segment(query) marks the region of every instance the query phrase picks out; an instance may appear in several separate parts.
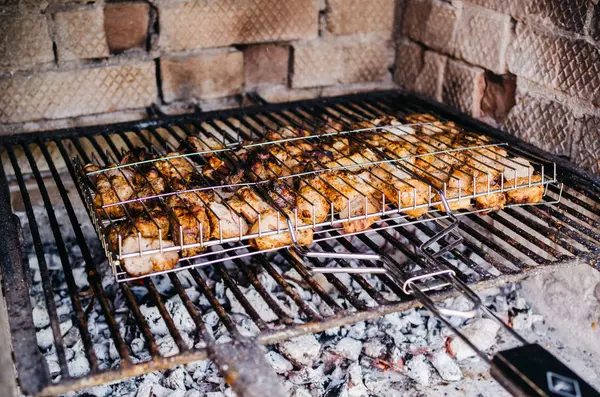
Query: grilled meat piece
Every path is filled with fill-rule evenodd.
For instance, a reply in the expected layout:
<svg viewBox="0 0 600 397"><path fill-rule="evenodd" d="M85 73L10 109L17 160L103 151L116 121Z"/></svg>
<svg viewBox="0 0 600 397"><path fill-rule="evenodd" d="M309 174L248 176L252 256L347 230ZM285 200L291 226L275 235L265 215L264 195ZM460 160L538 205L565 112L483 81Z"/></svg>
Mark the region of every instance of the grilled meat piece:
<svg viewBox="0 0 600 397"><path fill-rule="evenodd" d="M233 209L237 213L242 214L249 223L252 224L258 219L258 215L262 212L272 208L250 187L243 187L231 198L227 202L228 206Z"/></svg>
<svg viewBox="0 0 600 397"><path fill-rule="evenodd" d="M196 152L203 152L222 149L226 147L223 143L212 137L196 136L189 136L186 140L186 144L193 150ZM202 155L205 156L210 155L210 152Z"/></svg>
<svg viewBox="0 0 600 397"><path fill-rule="evenodd" d="M128 200L133 196L134 190L130 182L120 173L111 172L111 177L108 176L109 172L101 172L103 173L94 174L96 194L93 200L95 209L101 217L107 216L111 218L117 218L125 216L125 210L123 205L113 205L108 207L102 208L103 206L117 203ZM87 173L99 170L97 166L89 164L84 167L84 171ZM108 168L116 166L115 164L110 164Z"/></svg>
<svg viewBox="0 0 600 397"><path fill-rule="evenodd" d="M176 180L187 180L194 174L195 170L194 166L184 157L172 157L182 155L178 152L171 152L167 154L163 160L158 160L154 163L159 172L169 181Z"/></svg>
<svg viewBox="0 0 600 397"><path fill-rule="evenodd" d="M211 234L210 227L210 223L204 206L197 206L189 209L181 207L173 208L171 220L171 232L175 245L184 245L198 243L208 240ZM181 255L185 257L196 255L205 250L205 247L196 247L192 248L184 248Z"/></svg>
<svg viewBox="0 0 600 397"><path fill-rule="evenodd" d="M261 213L260 222L260 226L258 221L253 224L249 231L250 234L263 233L277 231L279 226L279 233L267 236L250 239L249 243L254 247L261 250L273 249L292 244L292 239L286 219L282 214L274 210L268 210ZM312 243L313 239L313 228L308 228L301 230L295 230L295 234L298 244L303 245L308 245ZM293 226L296 227L294 214L288 213ZM300 221L298 221L298 227L304 224Z"/></svg>
<svg viewBox="0 0 600 397"><path fill-rule="evenodd" d="M382 208L382 201L375 198L375 196L366 196L363 198L359 197L355 197L350 203L349 209L343 209L341 217L346 217L348 213L352 217L363 216L381 212ZM345 233L352 233L365 231L370 228L373 223L380 219L379 215L374 216L369 216L364 218L351 221L341 222Z"/></svg>
<svg viewBox="0 0 600 397"><path fill-rule="evenodd" d="M128 274L135 277L145 275L154 272L173 269L177 264L179 260L179 254L175 251L166 252L132 257L121 260L123 266ZM122 248L123 253L130 253L139 252L141 246L141 251L147 251L161 248L161 243L158 239L152 238L146 238L142 237L141 240L136 235L131 235L124 239L122 244ZM162 240L162 248L174 247L174 243L169 240Z"/></svg>
<svg viewBox="0 0 600 397"><path fill-rule="evenodd" d="M332 202L328 199L327 194L328 188L326 183L319 175L316 175L305 178L300 181L296 203L299 218L306 223L323 223L330 213Z"/></svg>
<svg viewBox="0 0 600 397"><path fill-rule="evenodd" d="M149 212L144 211L137 215L133 220L134 231L139 231L143 237L150 238L159 238L159 230L160 230L162 238L166 238L169 231L169 219L166 213L160 209L156 208L148 211Z"/></svg>
<svg viewBox="0 0 600 397"><path fill-rule="evenodd" d="M542 184L534 186L528 187L529 181L529 177L518 177L516 183L518 188L514 190L508 190L506 193L507 201L511 204L525 204L540 203L543 201L544 187ZM538 183L542 182L542 175L531 175L531 183ZM504 187L509 188L515 186L515 180L512 179L505 182Z"/></svg>
<svg viewBox="0 0 600 397"><path fill-rule="evenodd" d="M417 218L428 212L428 207L426 206L420 208L406 209L414 206L427 204L429 199L429 186L425 183L417 179L407 179L403 180L381 185L383 191L388 202L392 203L397 207L401 209L403 213L412 218Z"/></svg>
<svg viewBox="0 0 600 397"><path fill-rule="evenodd" d="M214 239L226 239L241 236L247 234L249 228L247 223L243 216L241 216L224 204L212 202L206 212L209 218L211 232L210 237Z"/></svg>

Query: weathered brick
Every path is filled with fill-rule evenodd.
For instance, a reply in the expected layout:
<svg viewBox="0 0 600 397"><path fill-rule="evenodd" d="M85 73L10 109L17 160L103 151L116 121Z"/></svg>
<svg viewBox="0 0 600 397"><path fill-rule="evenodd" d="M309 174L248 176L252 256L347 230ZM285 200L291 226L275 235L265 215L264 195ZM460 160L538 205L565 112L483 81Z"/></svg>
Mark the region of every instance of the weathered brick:
<svg viewBox="0 0 600 397"><path fill-rule="evenodd" d="M457 9L449 4L436 0L412 0L407 3L404 15L403 34L416 41L420 42L433 49L450 54L452 52L451 43L457 19Z"/></svg>
<svg viewBox="0 0 600 397"><path fill-rule="evenodd" d="M110 3L105 5L104 12L104 26L108 47L111 54L116 54L133 49L145 49L148 31L149 17L149 5L145 3Z"/></svg>
<svg viewBox="0 0 600 397"><path fill-rule="evenodd" d="M510 74L500 75L496 75L490 72L486 72L485 77L486 85L484 94L481 105L483 116L486 117L486 122L496 125L503 122L511 109L515 105L516 85L516 76Z"/></svg>
<svg viewBox="0 0 600 397"><path fill-rule="evenodd" d="M157 96L155 69L153 61L134 64L97 67L70 71L37 73L26 76L11 76L0 79L0 90L3 94L0 98L0 122L12 123L43 119L53 119L71 117L145 107L153 103Z"/></svg>
<svg viewBox="0 0 600 397"><path fill-rule="evenodd" d="M401 87L411 90L413 89L416 80L423 66L423 48L418 44L405 40L400 40L396 47L396 53L394 75L394 81Z"/></svg>
<svg viewBox="0 0 600 397"><path fill-rule="evenodd" d="M383 32L392 33L394 21L395 0L372 0L368 1L360 0L328 0L327 28L330 32L337 35L347 35L359 33L378 32Z"/></svg>
<svg viewBox="0 0 600 397"><path fill-rule="evenodd" d="M162 82L162 90L165 102L170 102L179 100L208 99L237 94L241 92L244 84L244 59L241 51L229 50L225 51L209 51L203 54L184 56L165 56L160 59L160 66Z"/></svg>
<svg viewBox="0 0 600 397"><path fill-rule="evenodd" d="M290 49L288 45L265 44L267 45L257 45L248 47L243 50L244 56L245 79L246 87L250 88L266 84L287 84L288 76Z"/></svg>
<svg viewBox="0 0 600 397"><path fill-rule="evenodd" d="M55 22L56 38L59 61L68 60L107 57L109 53L106 37L104 33L104 15L101 8L93 8L93 9L59 12L54 15Z"/></svg>
<svg viewBox="0 0 600 397"><path fill-rule="evenodd" d="M493 10L497 11L501 13L510 15L515 16L522 16L525 12L525 5L532 0L465 0L468 2L474 4Z"/></svg>
<svg viewBox="0 0 600 397"><path fill-rule="evenodd" d="M529 5L526 9L526 13L525 17L528 22L536 22L542 24L551 23L551 24L564 29L574 31L578 33L583 33L583 29L585 24L588 8L590 5L590 0L530 0Z"/></svg>
<svg viewBox="0 0 600 397"><path fill-rule="evenodd" d="M506 72L506 54L511 38L512 25L510 16L483 9L465 4L460 14L456 27L456 31L453 43L454 56L461 58L472 64L481 66L498 74Z"/></svg>
<svg viewBox="0 0 600 397"><path fill-rule="evenodd" d="M594 9L591 23L589 31L590 36L598 43L600 43L600 3L599 3L594 6Z"/></svg>
<svg viewBox="0 0 600 397"><path fill-rule="evenodd" d="M161 29L159 43L162 48L169 51L181 51L191 49L227 46L227 45L313 38L318 36L318 9L316 0L298 0L294 1L264 0L233 1L229 0L194 0L180 3L164 3L159 6L159 23Z"/></svg>
<svg viewBox="0 0 600 397"><path fill-rule="evenodd" d="M561 104L548 99L543 99L530 96L522 93L517 93L516 104L509 113L503 125L504 129L508 132L547 151L560 155L570 156L573 134L573 124L574 118L571 112L568 108Z"/></svg>
<svg viewBox="0 0 600 397"><path fill-rule="evenodd" d="M389 42L377 35L371 35L367 37L354 37L348 40L344 39L323 39L293 44L293 70L291 82L292 87L297 88L323 86L342 83L343 84L384 80L388 75L388 65L390 54Z"/></svg>
<svg viewBox="0 0 600 397"><path fill-rule="evenodd" d="M49 34L46 17L42 15L29 15L16 17L10 16L0 16L0 68L7 69L17 69L31 66L38 63L50 62L54 60L51 40Z"/></svg>
<svg viewBox="0 0 600 397"><path fill-rule="evenodd" d="M590 4L590 0L467 0L468 2L511 15L518 20L544 25L553 26L583 34L588 7Z"/></svg>
<svg viewBox="0 0 600 397"><path fill-rule="evenodd" d="M576 121L575 126L577 132L575 136L571 151L571 160L579 166L593 173L600 174L600 117L587 116L584 119Z"/></svg>
<svg viewBox="0 0 600 397"><path fill-rule="evenodd" d="M423 59L423 66L415 81L414 88L415 91L421 94L441 102L442 100L442 90L447 59L447 57L432 51L425 51Z"/></svg>
<svg viewBox="0 0 600 397"><path fill-rule="evenodd" d="M591 102L597 106L600 105L600 50L582 39L571 39L527 26L520 23L517 27L517 36L509 48L508 59L509 70L520 77L524 77L546 87L554 88L571 96L578 97Z"/></svg>
<svg viewBox="0 0 600 397"><path fill-rule="evenodd" d="M484 70L478 67L470 66L459 61L452 60L448 60L444 75L444 80L442 92L442 99L445 104L458 109L475 117L481 116L481 102L485 88Z"/></svg>
<svg viewBox="0 0 600 397"><path fill-rule="evenodd" d="M320 96L322 88L293 89L283 86L263 86L257 88L256 92L264 99L268 102L275 103L296 101L316 98Z"/></svg>

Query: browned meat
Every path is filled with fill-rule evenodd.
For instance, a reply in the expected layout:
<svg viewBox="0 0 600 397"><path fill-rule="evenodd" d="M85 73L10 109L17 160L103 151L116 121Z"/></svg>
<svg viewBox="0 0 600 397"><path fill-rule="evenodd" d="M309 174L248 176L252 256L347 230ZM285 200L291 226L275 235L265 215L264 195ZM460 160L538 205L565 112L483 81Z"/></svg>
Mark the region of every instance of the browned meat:
<svg viewBox="0 0 600 397"><path fill-rule="evenodd" d="M166 252L132 257L123 259L121 262L123 266L128 274L135 277L145 275L154 272L173 269L179 261L179 254L175 251ZM141 246L142 251L147 251L161 248L161 244L158 239L142 237L141 241L136 235L131 235L123 240L123 253L130 253L139 252ZM163 249L175 246L173 242L168 240L163 240L162 245Z"/></svg>
<svg viewBox="0 0 600 397"><path fill-rule="evenodd" d="M212 202L206 212L209 216L211 233L211 238L216 239L224 238L223 239L238 237L247 234L249 227L244 217L237 214L230 208L223 204Z"/></svg>
<svg viewBox="0 0 600 397"><path fill-rule="evenodd" d="M292 240L285 217L278 212L273 210L268 210L261 213L260 222L260 230L258 221L253 224L249 231L249 234L255 234L260 232L264 233L272 231L277 231L279 225L279 233L267 236L250 239L249 243L256 248L260 250L264 250L273 249L292 244ZM313 239L313 228L309 228L301 230L296 230L295 233L298 243L303 246L311 244ZM293 213L288 214L292 222L295 227L295 221ZM299 220L298 227L304 224ZM277 219L279 216L279 224Z"/></svg>
<svg viewBox="0 0 600 397"><path fill-rule="evenodd" d="M237 191L237 194L228 200L227 201L228 206L238 213L244 216L248 223L253 224L258 218L258 214L272 208L250 187L244 187Z"/></svg>
<svg viewBox="0 0 600 397"><path fill-rule="evenodd" d="M519 187L515 190L510 190L506 192L507 200L509 204L524 204L539 203L543 201L544 187L543 185L539 185L528 187L529 181L529 177L518 177L516 182ZM539 183L543 181L541 175L531 175L531 183ZM504 186L507 188L514 187L515 183L514 178L505 182Z"/></svg>
<svg viewBox="0 0 600 397"><path fill-rule="evenodd" d="M171 218L171 232L175 245L184 245L198 243L202 241L207 241L211 234L210 229L210 223L204 206L196 206L189 209L181 207L173 208L173 214ZM196 247L192 248L184 248L181 255L185 257L196 255L205 250L205 247Z"/></svg>
<svg viewBox="0 0 600 397"><path fill-rule="evenodd" d="M186 180L190 178L195 171L194 166L184 157L174 157L172 158L166 158L163 160L158 160L154 163L156 167L165 178L170 181L176 179L181 179ZM182 153L176 152L171 152L166 155L166 157L170 157L179 155Z"/></svg>

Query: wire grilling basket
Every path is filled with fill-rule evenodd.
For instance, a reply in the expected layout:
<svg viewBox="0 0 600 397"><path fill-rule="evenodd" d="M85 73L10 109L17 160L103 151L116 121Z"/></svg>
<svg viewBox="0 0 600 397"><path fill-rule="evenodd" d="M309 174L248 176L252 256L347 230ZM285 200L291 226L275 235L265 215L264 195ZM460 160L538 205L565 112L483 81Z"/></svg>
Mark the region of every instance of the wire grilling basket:
<svg viewBox="0 0 600 397"><path fill-rule="evenodd" d="M420 248L420 254L433 265L436 259L458 245L462 239L454 232L460 216L515 206L557 203L560 199L545 198L549 184L558 185L555 165L513 149L507 144L461 130L453 124L428 115L412 115L399 119L382 115L377 119L362 119L357 124L355 115L342 114L323 108L322 117L316 118L302 112L277 116L269 114L263 119L225 119L191 123L171 131L181 138L181 146L152 144L151 135L140 144L151 152L149 156L128 161L128 153L122 153L120 160L102 152L102 160L93 156L94 169L75 159L75 166L88 212L119 282L242 258L279 249L289 249L299 261L302 256L381 260L381 268L311 268L317 272L384 272L392 270L378 253L324 252L311 250L317 243L435 220L444 227ZM149 261L157 255L174 257L178 265L137 274L126 271L123 261ZM148 178L138 185L130 175L142 175L149 169L156 170L167 186L162 192L153 188ZM194 237L188 239L189 229L177 214L174 202L194 214ZM448 272L434 267L405 279L405 292L412 282ZM149 241L136 221L141 216L156 231ZM98 180L105 178L112 200L106 200L98 190ZM519 192L532 192L532 188L542 194L530 201L519 198ZM190 200L203 208L205 220L191 210ZM156 217L157 209L169 219L170 227L165 228L165 221ZM254 163L247 161L248 154L259 153ZM228 177L222 179L217 171L225 169ZM131 225L126 235L123 231L123 225ZM112 178L120 179L121 185L117 187Z"/></svg>

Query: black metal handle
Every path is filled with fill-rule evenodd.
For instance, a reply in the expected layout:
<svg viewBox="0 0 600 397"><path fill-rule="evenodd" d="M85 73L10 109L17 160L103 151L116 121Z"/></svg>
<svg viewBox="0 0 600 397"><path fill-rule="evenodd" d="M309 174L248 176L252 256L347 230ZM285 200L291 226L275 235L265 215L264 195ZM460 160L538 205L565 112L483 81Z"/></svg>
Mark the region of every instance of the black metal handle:
<svg viewBox="0 0 600 397"><path fill-rule="evenodd" d="M523 346L499 352L493 357L491 371L491 375L506 389L515 397L600 397L599 393L570 369L550 353L537 344L528 344Z"/></svg>

